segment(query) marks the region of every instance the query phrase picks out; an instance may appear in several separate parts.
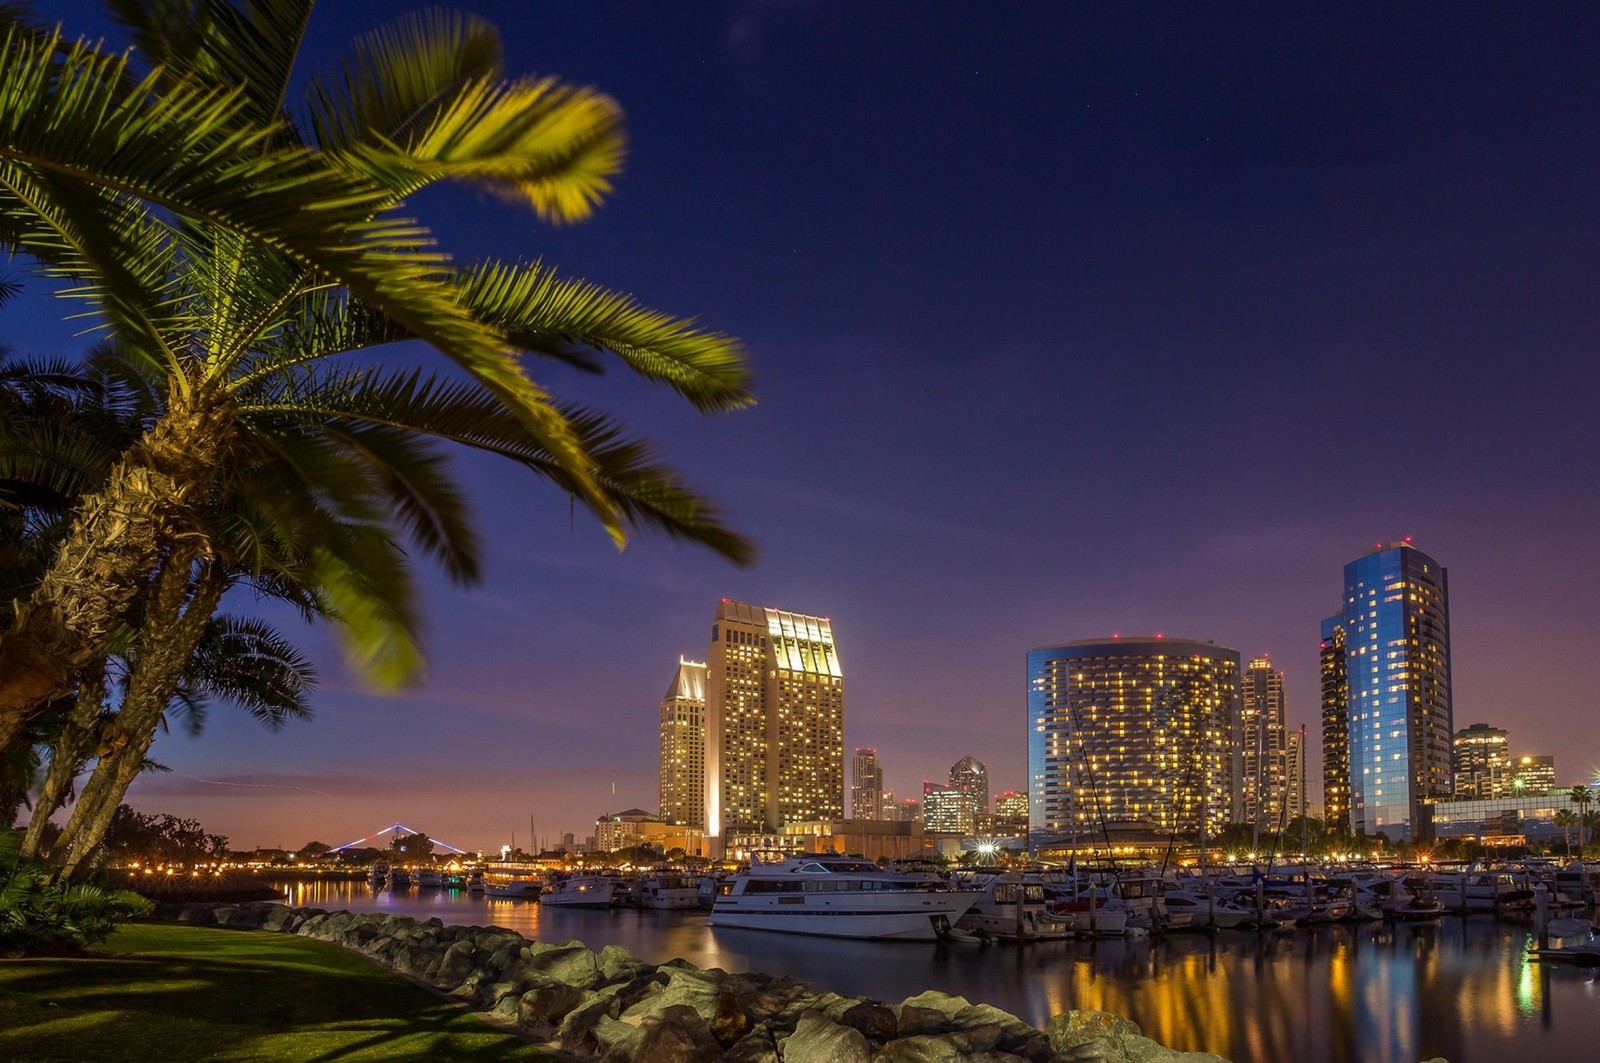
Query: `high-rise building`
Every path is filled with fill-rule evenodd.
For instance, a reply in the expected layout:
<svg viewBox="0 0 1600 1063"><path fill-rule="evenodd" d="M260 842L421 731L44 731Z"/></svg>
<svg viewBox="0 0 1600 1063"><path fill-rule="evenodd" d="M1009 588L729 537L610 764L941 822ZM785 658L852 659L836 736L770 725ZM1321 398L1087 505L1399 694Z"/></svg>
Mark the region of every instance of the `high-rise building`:
<svg viewBox="0 0 1600 1063"><path fill-rule="evenodd" d="M1307 730L1303 725L1296 730L1289 732L1285 760L1285 824L1290 823L1309 814L1307 794Z"/></svg>
<svg viewBox="0 0 1600 1063"><path fill-rule="evenodd" d="M1028 659L1030 837L1034 846L1098 837L1102 830L1166 835L1195 831L1204 823L1209 833L1241 819L1239 688L1240 654L1222 645L1159 637L1084 640L1030 651Z"/></svg>
<svg viewBox="0 0 1600 1063"><path fill-rule="evenodd" d="M705 821L705 693L706 665L680 657L677 670L659 706L659 813L664 822L702 829Z"/></svg>
<svg viewBox="0 0 1600 1063"><path fill-rule="evenodd" d="M1426 801L1445 798L1451 794L1452 715L1447 571L1432 558L1404 541L1380 546L1345 566L1342 610L1322 622L1324 781L1329 828L1347 827L1358 834L1385 833L1393 842L1418 837L1425 822L1419 810Z"/></svg>
<svg viewBox="0 0 1600 1063"><path fill-rule="evenodd" d="M921 803L916 798L906 798L898 802L894 810L896 820L900 822L910 822L915 823L921 819Z"/></svg>
<svg viewBox="0 0 1600 1063"><path fill-rule="evenodd" d="M976 828L977 799L971 792L957 787L925 782L923 787L922 816L924 830L930 833L947 833L972 835Z"/></svg>
<svg viewBox="0 0 1600 1063"><path fill-rule="evenodd" d="M1241 709L1243 822L1268 830L1278 829L1284 821L1287 745L1283 673L1273 668L1270 658L1264 655L1251 660L1243 675Z"/></svg>
<svg viewBox="0 0 1600 1063"><path fill-rule="evenodd" d="M715 614L707 665L706 756L706 834L718 856L718 841L731 832L778 832L788 823L832 821L844 819L843 679L830 620L722 599Z"/></svg>
<svg viewBox="0 0 1600 1063"><path fill-rule="evenodd" d="M1455 799L1495 799L1510 796L1512 783L1507 731L1480 722L1456 732L1453 739L1453 795Z"/></svg>
<svg viewBox="0 0 1600 1063"><path fill-rule="evenodd" d="M851 817L857 820L881 821L886 818L884 814L884 791L882 785L882 774L876 750L872 748L857 747L852 762Z"/></svg>
<svg viewBox="0 0 1600 1063"><path fill-rule="evenodd" d="M997 795L994 802L996 815L1027 818L1028 813L1028 801L1026 792L1021 791L1009 790Z"/></svg>
<svg viewBox="0 0 1600 1063"><path fill-rule="evenodd" d="M1547 794L1556 789L1556 775L1554 757L1545 755L1524 755L1516 759L1511 770L1511 785L1514 794L1532 796Z"/></svg>
<svg viewBox="0 0 1600 1063"><path fill-rule="evenodd" d="M972 795L977 803L977 812L987 812L989 807L989 788L986 765L970 755L966 755L953 765L949 773L949 787L962 790Z"/></svg>

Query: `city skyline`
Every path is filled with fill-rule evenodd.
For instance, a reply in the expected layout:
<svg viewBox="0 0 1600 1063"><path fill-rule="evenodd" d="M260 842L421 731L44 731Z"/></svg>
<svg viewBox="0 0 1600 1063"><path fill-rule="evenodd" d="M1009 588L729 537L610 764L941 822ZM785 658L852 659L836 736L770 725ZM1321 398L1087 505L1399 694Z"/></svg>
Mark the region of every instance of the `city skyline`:
<svg viewBox="0 0 1600 1063"><path fill-rule="evenodd" d="M852 671L845 745L879 747L889 788L908 795L971 751L1001 788L1023 782L1026 648L1121 632L1213 639L1283 670L1290 728L1308 724L1312 803L1321 773L1317 622L1336 604L1329 575L1370 544L1411 536L1451 566L1455 717L1511 730L1514 754L1558 754L1559 783L1592 777L1600 766L1581 588L1600 582L1600 559L1586 544L1600 501L1580 475L1600 446L1593 412L1595 316L1586 282L1600 267L1588 175L1600 166L1595 11L1497 11L1472 20L1357 3L1331 12L1096 11L1038 5L1011 19L955 4L919 19L831 4L705 6L686 13L602 4L544 10L488 1L475 7L506 29L508 70L554 74L613 94L629 118L630 157L615 193L590 223L553 230L466 194L442 191L410 204L457 256L535 257L746 340L759 384L755 409L704 421L624 378L559 377L563 391L619 412L762 546L762 561L744 571L660 538L642 537L621 554L561 497L486 461L460 465L485 543L485 586L463 593L430 572L421 579L429 673L424 686L396 694L365 690L347 676L329 637L242 595L231 609L267 613L312 655L322 677L314 721L271 734L219 704L198 739L174 728L151 751L172 773L140 779L129 796L139 810L189 815L244 846L346 841L399 819L461 846L498 847L533 816L550 831L585 831L601 811L655 804L657 735L651 720L668 662L704 654L704 603L725 596L833 615ZM4 341L19 353L70 354L88 342L34 284L7 312ZM352 35L415 5L350 2L313 18L311 68ZM86 3L63 2L69 32L121 39ZM394 359L432 364L410 347Z"/></svg>

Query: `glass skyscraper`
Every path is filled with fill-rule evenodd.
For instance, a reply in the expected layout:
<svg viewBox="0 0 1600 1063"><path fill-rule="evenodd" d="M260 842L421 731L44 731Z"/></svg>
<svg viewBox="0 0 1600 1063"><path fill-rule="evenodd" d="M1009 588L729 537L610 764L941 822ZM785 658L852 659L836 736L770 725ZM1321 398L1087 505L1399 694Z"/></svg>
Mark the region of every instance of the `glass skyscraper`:
<svg viewBox="0 0 1600 1063"><path fill-rule="evenodd" d="M1416 837L1424 820L1418 809L1427 801L1451 795L1452 716L1447 572L1435 560L1404 541L1381 546L1345 566L1342 610L1321 623L1325 803L1330 827L1346 826L1357 833L1385 833L1393 842Z"/></svg>

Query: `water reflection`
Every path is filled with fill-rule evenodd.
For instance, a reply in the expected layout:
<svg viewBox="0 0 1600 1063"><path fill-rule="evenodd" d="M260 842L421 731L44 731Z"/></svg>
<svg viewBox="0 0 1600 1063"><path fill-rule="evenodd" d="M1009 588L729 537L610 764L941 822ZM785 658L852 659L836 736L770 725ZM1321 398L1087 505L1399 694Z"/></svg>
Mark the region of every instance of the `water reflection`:
<svg viewBox="0 0 1600 1063"><path fill-rule="evenodd" d="M1345 1063L1413 1063L1440 1055L1454 1063L1486 1063L1529 1054L1588 1060L1600 1053L1600 993L1593 971L1535 966L1525 959L1530 928L1480 917L1404 926L1323 927L1276 935L1173 936L1162 940L1046 943L1032 946L883 944L798 938L755 931L712 930L701 912L590 911L476 897L459 891L372 892L364 882L286 883L291 904L440 918L447 923L503 926L542 940L578 939L593 947L617 943L656 963L679 956L700 966L791 974L824 989L897 1000L931 987L992 1003L1037 1024L1070 1008L1098 1008L1129 1016L1161 1042L1186 1051L1209 1051L1241 1063Z"/></svg>

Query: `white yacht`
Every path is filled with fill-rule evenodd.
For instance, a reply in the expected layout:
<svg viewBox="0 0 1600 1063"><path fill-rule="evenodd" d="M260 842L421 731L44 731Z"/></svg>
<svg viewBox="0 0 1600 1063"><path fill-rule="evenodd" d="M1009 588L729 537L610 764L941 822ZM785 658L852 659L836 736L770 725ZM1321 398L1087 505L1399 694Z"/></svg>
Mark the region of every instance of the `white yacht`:
<svg viewBox="0 0 1600 1063"><path fill-rule="evenodd" d="M762 863L753 857L751 867L728 880L714 902L709 926L756 929L811 935L873 939L934 940L944 935L982 895L975 891L959 891L933 876L885 871L865 860L826 856L788 858L775 863Z"/></svg>
<svg viewBox="0 0 1600 1063"><path fill-rule="evenodd" d="M486 897L494 899L529 900L539 901L546 885L546 877L536 870L517 868L488 868L482 875L482 887Z"/></svg>
<svg viewBox="0 0 1600 1063"><path fill-rule="evenodd" d="M444 882L442 874L437 870L430 867L426 867L418 870L416 874L416 884L419 889L435 889L442 888Z"/></svg>
<svg viewBox="0 0 1600 1063"><path fill-rule="evenodd" d="M618 889L625 884L620 877L608 875L581 875L563 879L555 883L540 901L547 906L558 906L600 908L610 908L615 901Z"/></svg>
<svg viewBox="0 0 1600 1063"><path fill-rule="evenodd" d="M676 909L695 908L699 906L700 880L698 876L663 874L646 876L635 885L634 895L641 909Z"/></svg>
<svg viewBox="0 0 1600 1063"><path fill-rule="evenodd" d="M1053 899L1043 882L1010 874L979 873L966 879L958 872L956 880L961 886L979 891L976 900L955 924L958 930L1000 940L1040 940L1075 936L1072 917L1060 917L1046 909ZM1021 896L1020 911L1018 904L1019 892Z"/></svg>

